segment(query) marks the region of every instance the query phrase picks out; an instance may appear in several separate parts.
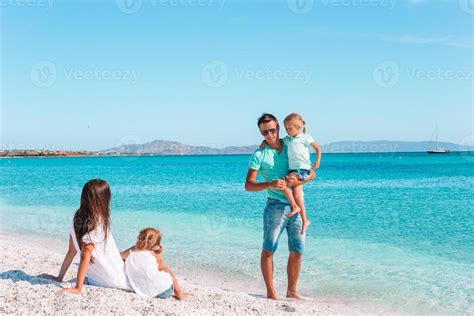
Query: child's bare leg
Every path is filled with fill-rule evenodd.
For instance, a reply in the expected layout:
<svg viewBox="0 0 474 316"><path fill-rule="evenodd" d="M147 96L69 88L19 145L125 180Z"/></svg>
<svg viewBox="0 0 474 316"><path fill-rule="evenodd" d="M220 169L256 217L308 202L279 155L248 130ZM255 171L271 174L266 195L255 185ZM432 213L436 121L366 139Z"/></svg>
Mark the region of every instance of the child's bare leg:
<svg viewBox="0 0 474 316"><path fill-rule="evenodd" d="M311 223L307 218L306 213L303 197L303 185L300 185L293 188L293 190L294 198L297 204L300 208L301 210L300 214L303 222L301 233L302 234L304 234L307 228Z"/></svg>
<svg viewBox="0 0 474 316"><path fill-rule="evenodd" d="M292 190L289 188L285 188L287 189L283 190L285 195L289 202L290 203L291 211L288 215L290 217L296 214L301 211L300 207L297 204L294 198Z"/></svg>
<svg viewBox="0 0 474 316"><path fill-rule="evenodd" d="M186 298L189 294L182 291L174 274L168 267L164 267L160 270L163 271L164 271L170 274L172 278L173 282L174 292L175 296L178 300L182 300Z"/></svg>

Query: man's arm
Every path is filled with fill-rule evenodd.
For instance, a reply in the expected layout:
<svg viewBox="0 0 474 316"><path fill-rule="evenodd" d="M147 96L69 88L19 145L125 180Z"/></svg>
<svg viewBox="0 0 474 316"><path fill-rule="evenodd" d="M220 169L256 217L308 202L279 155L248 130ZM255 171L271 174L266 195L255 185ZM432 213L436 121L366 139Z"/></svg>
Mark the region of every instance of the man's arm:
<svg viewBox="0 0 474 316"><path fill-rule="evenodd" d="M316 178L316 173L313 171L315 170L310 170L310 175L307 179L303 181L299 180L296 176L292 174L286 177L285 176L286 186L291 187L300 186L298 185L303 185L311 181Z"/></svg>
<svg viewBox="0 0 474 316"><path fill-rule="evenodd" d="M265 190L271 188L276 189L283 190L286 188L286 184L285 180L275 180L267 182L258 182L256 179L258 172L257 170L252 169L248 169L248 172L245 184L245 190L251 192L256 192Z"/></svg>

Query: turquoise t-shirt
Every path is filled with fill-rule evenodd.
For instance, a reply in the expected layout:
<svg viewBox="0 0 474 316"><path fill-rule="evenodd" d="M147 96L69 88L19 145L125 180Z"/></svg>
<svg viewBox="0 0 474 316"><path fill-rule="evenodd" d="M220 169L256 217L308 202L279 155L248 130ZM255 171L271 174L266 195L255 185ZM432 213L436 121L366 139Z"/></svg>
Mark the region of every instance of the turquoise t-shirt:
<svg viewBox="0 0 474 316"><path fill-rule="evenodd" d="M288 173L288 164L287 145L282 144L283 148L281 153L267 145L262 149L260 148L255 151L252 156L249 163L249 168L258 171L266 181L272 181L278 179L283 179ZM267 189L267 196L285 203L289 202L282 191L277 189Z"/></svg>

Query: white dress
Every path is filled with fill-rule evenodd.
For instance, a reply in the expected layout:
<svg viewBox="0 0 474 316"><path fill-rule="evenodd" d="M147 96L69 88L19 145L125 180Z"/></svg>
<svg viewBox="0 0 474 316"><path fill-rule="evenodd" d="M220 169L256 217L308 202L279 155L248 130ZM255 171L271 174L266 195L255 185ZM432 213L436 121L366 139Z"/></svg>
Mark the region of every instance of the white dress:
<svg viewBox="0 0 474 316"><path fill-rule="evenodd" d="M158 264L153 254L149 251L130 251L130 252L125 262L125 268L128 279L131 286L136 293L143 296L151 298L151 297L155 297L167 290L174 284L170 274L166 272L158 270Z"/></svg>
<svg viewBox="0 0 474 316"><path fill-rule="evenodd" d="M82 237L82 241L84 244L93 243L94 247L92 254L95 263L91 263L86 274L89 284L102 287L117 288L131 290L131 289L126 276L124 263L110 230L109 229L107 241L105 238L105 234L101 223L98 223L97 227L89 233L87 233ZM75 247L78 253L81 253L75 234L73 224L71 226L70 233Z"/></svg>

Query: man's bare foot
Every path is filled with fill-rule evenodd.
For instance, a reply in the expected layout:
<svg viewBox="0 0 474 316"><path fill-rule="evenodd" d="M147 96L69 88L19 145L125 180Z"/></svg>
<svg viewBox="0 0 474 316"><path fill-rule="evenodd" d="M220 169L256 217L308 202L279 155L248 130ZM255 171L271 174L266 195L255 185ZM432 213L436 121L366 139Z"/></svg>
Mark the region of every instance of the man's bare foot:
<svg viewBox="0 0 474 316"><path fill-rule="evenodd" d="M277 297L276 292L272 291L273 292L267 292L267 297L268 299L277 300Z"/></svg>
<svg viewBox="0 0 474 316"><path fill-rule="evenodd" d="M303 221L301 233L302 235L305 234L306 230L311 224L312 223L308 220L304 221Z"/></svg>
<svg viewBox="0 0 474 316"><path fill-rule="evenodd" d="M175 293L175 295L174 295L176 299L180 300L184 300L185 299L190 295L189 293L181 292L179 293Z"/></svg>
<svg viewBox="0 0 474 316"><path fill-rule="evenodd" d="M304 299L295 292L287 292L287 293L286 297L289 298L298 300L302 300Z"/></svg>
<svg viewBox="0 0 474 316"><path fill-rule="evenodd" d="M291 217L295 215L296 214L301 212L301 208L296 204L292 206L291 207L291 211L288 215L288 217Z"/></svg>

